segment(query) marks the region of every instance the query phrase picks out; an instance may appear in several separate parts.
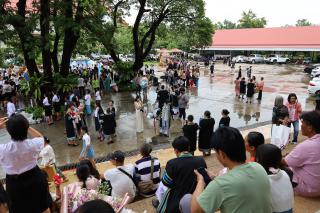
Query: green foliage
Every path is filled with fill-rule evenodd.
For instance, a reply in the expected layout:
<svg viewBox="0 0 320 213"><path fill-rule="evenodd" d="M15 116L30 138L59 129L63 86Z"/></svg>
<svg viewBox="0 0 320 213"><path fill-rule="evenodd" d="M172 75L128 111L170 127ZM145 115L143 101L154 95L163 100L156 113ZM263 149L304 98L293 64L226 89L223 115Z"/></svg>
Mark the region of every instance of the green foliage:
<svg viewBox="0 0 320 213"><path fill-rule="evenodd" d="M33 98L36 100L40 100L41 98L42 92L41 94L41 89L44 84L49 83L45 81L44 82L43 76L37 75L35 76L33 76L29 77L29 81L27 81L24 79L21 80L20 85L20 89L22 93L26 96L28 96Z"/></svg>
<svg viewBox="0 0 320 213"><path fill-rule="evenodd" d="M35 120L39 118L42 118L43 117L43 113L44 111L42 107L39 106L31 107L32 106L25 108L25 112L31 114L32 114L32 118Z"/></svg>
<svg viewBox="0 0 320 213"><path fill-rule="evenodd" d="M214 31L214 27L210 19L206 17L198 19L191 23L187 26L168 26L164 24L160 25L157 31L157 38L154 46L157 48L163 48L170 49L177 48L181 49L185 51L189 51L191 47L202 47L210 45L212 41L212 34Z"/></svg>
<svg viewBox="0 0 320 213"><path fill-rule="evenodd" d="M77 76L73 74L69 74L69 75L65 77L63 76L59 73L54 73L53 78L54 85L57 91L65 93L66 92L72 91L77 85L78 83L78 78Z"/></svg>
<svg viewBox="0 0 320 213"><path fill-rule="evenodd" d="M31 94L30 95L36 100L40 100L41 98L42 92L41 94L41 89L44 84L49 83L45 81L44 80L43 76L37 75L36 75L34 76L29 77L29 85Z"/></svg>
<svg viewBox="0 0 320 213"><path fill-rule="evenodd" d="M296 26L310 26L313 24L306 19L299 19L298 21L297 19Z"/></svg>
<svg viewBox="0 0 320 213"><path fill-rule="evenodd" d="M125 54L129 54L133 52L132 33L132 28L129 26L120 26L122 27L118 27L115 32L114 39L112 40L118 53Z"/></svg>
<svg viewBox="0 0 320 213"><path fill-rule="evenodd" d="M3 67L4 65L4 59L5 61L4 55L5 57L4 52L2 48L0 48L0 67Z"/></svg>
<svg viewBox="0 0 320 213"><path fill-rule="evenodd" d="M222 22L218 22L215 24L215 28L218 29L235 29L237 28L237 24L232 22L233 21L230 21L226 19Z"/></svg>
<svg viewBox="0 0 320 213"><path fill-rule="evenodd" d="M133 75L132 68L133 70L132 66L133 68L133 64L132 62L128 62L118 61L118 63L117 61L115 65L116 71L117 69L119 74L120 72L120 82L127 82L127 81L132 79Z"/></svg>
<svg viewBox="0 0 320 213"><path fill-rule="evenodd" d="M99 186L98 189L98 193L102 195L106 195L110 196L111 194L112 186L111 188L110 182L106 181L108 182L104 181L106 182L102 182Z"/></svg>
<svg viewBox="0 0 320 213"><path fill-rule="evenodd" d="M250 10L247 12L243 11L242 16L242 17L238 22L238 28L262 28L266 26L267 22L265 18L264 17L260 18L257 17L255 13L252 12L252 10Z"/></svg>
<svg viewBox="0 0 320 213"><path fill-rule="evenodd" d="M35 106L34 108L33 106L33 113L32 111L33 119L35 120L39 118L42 118L43 116L43 112L44 112L43 108L39 106Z"/></svg>
<svg viewBox="0 0 320 213"><path fill-rule="evenodd" d="M263 28L266 26L267 22L265 18L264 17L260 18L258 18L256 14L251 10L250 10L247 12L243 11L241 19L239 19L237 23L235 23L231 21L225 19L223 22L216 22L218 23L214 24L214 28L219 29L228 29L247 28Z"/></svg>

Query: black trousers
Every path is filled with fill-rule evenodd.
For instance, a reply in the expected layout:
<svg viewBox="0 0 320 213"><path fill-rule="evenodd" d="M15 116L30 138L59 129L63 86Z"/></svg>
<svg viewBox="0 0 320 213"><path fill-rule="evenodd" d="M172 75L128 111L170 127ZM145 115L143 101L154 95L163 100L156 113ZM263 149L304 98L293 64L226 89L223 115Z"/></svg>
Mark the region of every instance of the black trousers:
<svg viewBox="0 0 320 213"><path fill-rule="evenodd" d="M41 213L52 206L52 199L48 187L48 183L44 175L37 165L32 169L19 175L6 175L6 190L8 194L11 204L9 208L11 213Z"/></svg>
<svg viewBox="0 0 320 213"><path fill-rule="evenodd" d="M258 97L257 99L260 100L262 99L262 90L259 90Z"/></svg>
<svg viewBox="0 0 320 213"><path fill-rule="evenodd" d="M186 113L185 108L179 108L179 118L181 118L182 117L184 121L186 118Z"/></svg>
<svg viewBox="0 0 320 213"><path fill-rule="evenodd" d="M314 109L319 110L320 110L320 100L316 100L316 108Z"/></svg>

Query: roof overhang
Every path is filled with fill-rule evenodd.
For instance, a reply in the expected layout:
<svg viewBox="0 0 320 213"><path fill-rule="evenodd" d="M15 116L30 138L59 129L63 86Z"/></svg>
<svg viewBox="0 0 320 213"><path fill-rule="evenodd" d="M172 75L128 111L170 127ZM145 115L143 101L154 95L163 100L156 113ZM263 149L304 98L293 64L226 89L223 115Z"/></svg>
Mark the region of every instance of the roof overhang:
<svg viewBox="0 0 320 213"><path fill-rule="evenodd" d="M201 50L216 50L233 51L273 51L296 52L320 52L320 47L232 47L227 46L223 47L208 47Z"/></svg>

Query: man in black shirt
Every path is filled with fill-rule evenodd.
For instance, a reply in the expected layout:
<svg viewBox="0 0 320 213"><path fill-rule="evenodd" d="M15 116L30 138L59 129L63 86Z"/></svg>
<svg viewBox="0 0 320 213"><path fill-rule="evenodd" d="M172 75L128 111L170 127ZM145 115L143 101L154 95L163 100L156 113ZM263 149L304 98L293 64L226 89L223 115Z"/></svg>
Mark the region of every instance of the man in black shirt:
<svg viewBox="0 0 320 213"><path fill-rule="evenodd" d="M169 162L168 160L162 180L162 182L168 189L165 193L162 200L158 207L157 212L164 213L180 213L179 207L179 203L181 199L184 195L189 193L193 193L197 184L195 175L194 170L200 168L207 168L205 161L202 157L196 157L192 156L192 154L188 152L190 144L189 140L183 136L179 136L173 141L172 145L177 158L171 159Z"/></svg>

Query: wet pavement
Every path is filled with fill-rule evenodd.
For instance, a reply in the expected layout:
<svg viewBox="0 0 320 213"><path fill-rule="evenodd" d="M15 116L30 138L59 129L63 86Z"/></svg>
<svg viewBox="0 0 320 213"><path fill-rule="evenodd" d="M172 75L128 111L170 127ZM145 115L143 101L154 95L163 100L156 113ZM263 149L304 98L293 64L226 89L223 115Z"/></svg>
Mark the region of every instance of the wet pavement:
<svg viewBox="0 0 320 213"><path fill-rule="evenodd" d="M314 109L314 98L307 95L307 85L310 79L303 71L303 66L271 65L267 65L261 64L253 65L252 74L259 80L261 76L265 78L265 87L261 104L258 104L254 97L254 103L246 105L245 101L240 100L235 97L234 86L233 81L237 74L239 65L241 65L243 70L249 64L237 64L234 73L228 66L221 64L217 64L214 78L210 79L208 70L201 67L201 74L199 82L199 88L188 89L187 93L190 97L189 109L187 109L187 114L193 114L197 123L205 110L209 110L212 116L216 121L216 128L221 116L221 109L229 109L231 121L230 125L234 127L243 127L266 122L271 120L272 109L275 97L279 94L283 95L285 100L289 92L295 92L304 110L309 110ZM94 131L94 122L93 117L86 117L89 128L96 157L105 156L116 150L129 151L136 150L145 140L149 141L153 140L153 144L162 143L166 143L181 133L181 121L176 120L172 122L170 138L157 137L153 137L159 134L158 125L156 121L156 130L154 127L154 120L145 117L144 124L144 133L137 134L135 131L135 112L133 104L135 93L125 92L105 94L102 99L102 106L105 107L108 101L112 99L115 103L117 118L117 136L114 144L109 145L105 142L99 142L97 139L98 134ZM43 123L39 124L33 126L45 135L50 138L52 147L55 151L57 161L57 165L62 165L77 162L81 149L81 145L77 147L71 147L66 145L66 136L64 127L64 123L60 121L51 126ZM152 105L155 101L156 97L155 88L151 87L148 92L148 111L152 111ZM8 141L8 137L4 130L0 130L0 143L4 143ZM4 177L2 172L0 170L0 176ZM242 75L246 75L245 71L242 71ZM156 75L162 75L159 71Z"/></svg>

